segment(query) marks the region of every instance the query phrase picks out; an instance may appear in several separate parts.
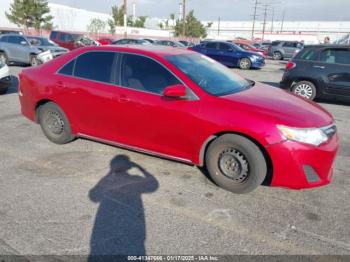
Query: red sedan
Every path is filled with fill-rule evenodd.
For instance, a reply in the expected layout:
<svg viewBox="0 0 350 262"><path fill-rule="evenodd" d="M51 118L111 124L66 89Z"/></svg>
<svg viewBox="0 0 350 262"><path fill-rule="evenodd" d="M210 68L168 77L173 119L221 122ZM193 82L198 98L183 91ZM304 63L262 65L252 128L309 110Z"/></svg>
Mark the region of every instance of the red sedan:
<svg viewBox="0 0 350 262"><path fill-rule="evenodd" d="M332 116L318 105L279 89L244 79L208 57L188 50L154 46L104 46L77 49L43 65L23 70L20 76L19 96L23 115L40 125L47 138L56 144L65 144L77 138L82 137L183 162L205 167L212 178L218 185L235 193L248 193L264 182L271 185L296 189L315 187L328 184L331 180L333 165L338 147L338 137Z"/></svg>

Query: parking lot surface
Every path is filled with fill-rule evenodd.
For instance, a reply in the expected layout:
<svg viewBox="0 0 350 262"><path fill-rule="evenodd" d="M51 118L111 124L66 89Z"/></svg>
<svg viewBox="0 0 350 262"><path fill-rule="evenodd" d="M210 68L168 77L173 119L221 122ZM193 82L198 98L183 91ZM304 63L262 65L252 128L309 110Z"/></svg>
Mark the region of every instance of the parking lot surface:
<svg viewBox="0 0 350 262"><path fill-rule="evenodd" d="M328 186L310 190L295 191L261 186L255 191L246 195L235 195L212 184L198 168L86 140L79 139L67 145L59 146L48 141L42 133L39 126L22 117L16 90L17 81L14 77L14 83L7 94L0 96L0 254L43 255L51 254L66 255L111 254L115 253L134 254L332 254L350 254L350 118L350 106L342 103L322 103L335 117L341 139L341 146L334 170L334 181ZM261 70L243 71L232 69L248 78L270 84L276 85L281 79L285 62L268 61L267 66ZM22 67L11 67L12 74L16 77Z"/></svg>

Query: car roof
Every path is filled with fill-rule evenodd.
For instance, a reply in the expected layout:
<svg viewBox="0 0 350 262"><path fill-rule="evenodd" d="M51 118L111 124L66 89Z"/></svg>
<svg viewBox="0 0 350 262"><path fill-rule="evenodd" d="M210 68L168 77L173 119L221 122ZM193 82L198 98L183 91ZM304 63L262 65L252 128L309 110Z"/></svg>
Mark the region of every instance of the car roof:
<svg viewBox="0 0 350 262"><path fill-rule="evenodd" d="M168 56L186 54L190 54L194 52L183 48L178 48L162 46L150 45L123 45L119 46L109 45L106 46L92 46L81 48L78 50L99 51L122 51L126 52L128 51L133 53L137 53L162 56Z"/></svg>
<svg viewBox="0 0 350 262"><path fill-rule="evenodd" d="M0 34L0 37L7 36L19 36L24 37L26 36L16 33L9 33L5 34Z"/></svg>

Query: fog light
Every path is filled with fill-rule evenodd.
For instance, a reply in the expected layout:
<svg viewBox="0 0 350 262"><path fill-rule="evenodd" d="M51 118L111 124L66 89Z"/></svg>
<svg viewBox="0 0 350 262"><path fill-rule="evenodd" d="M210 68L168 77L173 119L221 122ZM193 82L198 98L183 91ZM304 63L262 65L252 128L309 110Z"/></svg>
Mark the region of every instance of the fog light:
<svg viewBox="0 0 350 262"><path fill-rule="evenodd" d="M314 169L313 168L313 167L306 165L303 166L303 167L305 175L306 175L308 181L312 183L320 181L320 179L318 175Z"/></svg>

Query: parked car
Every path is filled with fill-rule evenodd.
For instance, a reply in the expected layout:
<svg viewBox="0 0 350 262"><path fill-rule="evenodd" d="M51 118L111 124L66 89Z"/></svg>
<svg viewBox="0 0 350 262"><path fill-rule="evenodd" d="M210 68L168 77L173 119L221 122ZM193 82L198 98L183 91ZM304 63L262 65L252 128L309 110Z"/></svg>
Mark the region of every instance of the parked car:
<svg viewBox="0 0 350 262"><path fill-rule="evenodd" d="M265 64L265 59L263 56L253 52L246 51L236 45L232 43L220 41L208 41L190 48L190 49L200 53L204 54L221 63L228 66L238 67L245 70L253 68L262 68Z"/></svg>
<svg viewBox="0 0 350 262"><path fill-rule="evenodd" d="M307 99L313 100L316 98L339 98L349 100L350 98L350 45L315 45L311 46L307 46L301 51L288 63L280 85L281 87L290 91Z"/></svg>
<svg viewBox="0 0 350 262"><path fill-rule="evenodd" d="M25 36L17 34L5 34L0 36L0 60L8 64L12 62L30 64L33 66L37 65L41 62L38 61L38 56L42 51L36 47L31 45L27 38Z"/></svg>
<svg viewBox="0 0 350 262"><path fill-rule="evenodd" d="M115 41L114 39L110 38L101 38L97 40L101 45L109 45L113 43L113 41Z"/></svg>
<svg viewBox="0 0 350 262"><path fill-rule="evenodd" d="M39 123L48 139L57 144L65 144L78 137L82 137L199 166L205 167L214 181L222 187L235 193L248 193L265 181L269 181L271 185L297 189L321 186L330 183L333 165L339 142L332 116L318 105L279 89L244 79L224 66L205 56L186 49L148 46L104 46L80 48L39 67L23 70L20 74L19 95L22 113L31 120Z"/></svg>
<svg viewBox="0 0 350 262"><path fill-rule="evenodd" d="M292 58L295 54L303 48L303 46L300 42L294 41L275 41L273 42L272 42L268 49L268 55L272 57L275 60L280 60Z"/></svg>
<svg viewBox="0 0 350 262"><path fill-rule="evenodd" d="M124 38L126 39L121 39L117 40L112 43L114 45L148 45L152 44L148 41L141 39L128 39Z"/></svg>
<svg viewBox="0 0 350 262"><path fill-rule="evenodd" d="M183 40L178 41L186 47L191 47L195 45L193 42L191 42L187 41Z"/></svg>
<svg viewBox="0 0 350 262"><path fill-rule="evenodd" d="M10 71L8 67L4 61L2 60L0 60L0 94L3 94L7 92L8 88L11 84L11 80Z"/></svg>
<svg viewBox="0 0 350 262"><path fill-rule="evenodd" d="M182 48L186 48L186 46L180 42L179 41L167 40L156 40L155 43L157 45L159 45L173 47Z"/></svg>
<svg viewBox="0 0 350 262"><path fill-rule="evenodd" d="M264 51L264 50L260 48L256 48L255 46L251 45L246 42L240 41L235 40L234 42L233 40L233 43L240 47L244 50L260 54L260 55L265 57L267 55L267 51Z"/></svg>
<svg viewBox="0 0 350 262"><path fill-rule="evenodd" d="M21 31L17 30L9 30L4 29L0 30L0 35L5 34L18 34L23 35L23 33Z"/></svg>
<svg viewBox="0 0 350 262"><path fill-rule="evenodd" d="M98 43L94 40L87 37L82 34L71 33L67 32L57 31L51 31L49 39L54 42L60 46L68 49L69 50L73 50L81 47L88 46L94 46L101 45Z"/></svg>
<svg viewBox="0 0 350 262"><path fill-rule="evenodd" d="M38 36L27 36L27 38L32 46L36 46L39 50L44 51L50 51L53 57L56 57L61 55L69 51L68 49L58 46L57 44L50 40L44 37Z"/></svg>

